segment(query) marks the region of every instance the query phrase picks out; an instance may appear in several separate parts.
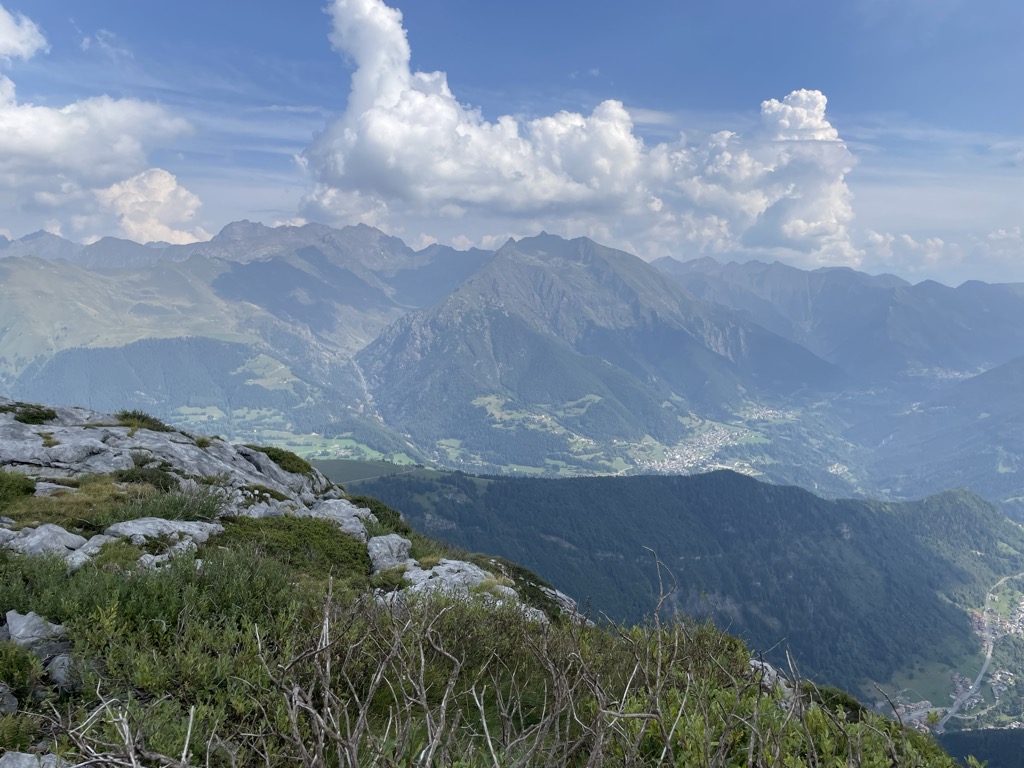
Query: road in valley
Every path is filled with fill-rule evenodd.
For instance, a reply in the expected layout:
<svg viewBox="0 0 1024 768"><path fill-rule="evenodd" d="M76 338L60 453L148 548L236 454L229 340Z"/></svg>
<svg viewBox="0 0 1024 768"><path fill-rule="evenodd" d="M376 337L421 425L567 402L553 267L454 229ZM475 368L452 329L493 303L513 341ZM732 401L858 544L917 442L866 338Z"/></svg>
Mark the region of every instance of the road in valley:
<svg viewBox="0 0 1024 768"><path fill-rule="evenodd" d="M989 588L982 616L983 622L982 636L986 654L982 668L970 688L957 697L946 713L938 722L935 727L934 732L940 734L944 732L944 728L949 719L954 717L957 713L970 698L979 691L985 675L990 665L994 648L995 632L990 621L989 606L994 592L1008 580L1017 578L1024 577L1024 572L1003 577Z"/></svg>

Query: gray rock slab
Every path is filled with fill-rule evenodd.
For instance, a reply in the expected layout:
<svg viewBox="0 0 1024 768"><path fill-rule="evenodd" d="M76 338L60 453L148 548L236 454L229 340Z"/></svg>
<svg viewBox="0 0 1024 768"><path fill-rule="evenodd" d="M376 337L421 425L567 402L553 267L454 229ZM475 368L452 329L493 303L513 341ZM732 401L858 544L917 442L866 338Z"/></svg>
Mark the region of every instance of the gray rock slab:
<svg viewBox="0 0 1024 768"><path fill-rule="evenodd" d="M18 537L5 543L7 547L28 555L54 553L64 556L69 552L76 550L85 544L87 540L83 537L69 532L55 524L44 524L34 529L26 528L21 531Z"/></svg>
<svg viewBox="0 0 1024 768"><path fill-rule="evenodd" d="M397 534L389 534L371 538L367 543L367 549L372 565L372 572L376 573L380 571L406 565L411 545L409 540Z"/></svg>
<svg viewBox="0 0 1024 768"><path fill-rule="evenodd" d="M67 637L64 627L47 621L34 612L24 614L11 610L6 613L7 627L11 639L17 647L31 649L48 642L59 641Z"/></svg>
<svg viewBox="0 0 1024 768"><path fill-rule="evenodd" d="M311 508L301 508L295 512L296 516L317 518L331 521L343 532L364 542L368 539L365 526L363 521L378 522L376 517L369 510L357 507L346 500L325 500Z"/></svg>
<svg viewBox="0 0 1024 768"><path fill-rule="evenodd" d="M64 485L42 481L36 483L35 496L40 496L47 497L64 494L68 494L77 492L77 488L72 488Z"/></svg>
<svg viewBox="0 0 1024 768"><path fill-rule="evenodd" d="M210 536L223 532L223 526L218 523L167 520L160 518L141 518L136 520L123 522L112 525L105 530L105 535L118 538L130 538L141 537L145 539L169 536L187 537L197 544L204 544Z"/></svg>
<svg viewBox="0 0 1024 768"><path fill-rule="evenodd" d="M494 579L493 575L473 564L462 561L443 559L432 569L408 568L402 577L411 583L408 591L414 593L423 593L438 592L462 596L468 596L472 590L485 582Z"/></svg>
<svg viewBox="0 0 1024 768"><path fill-rule="evenodd" d="M71 764L54 755L41 755L7 751L0 759L0 768L70 768Z"/></svg>

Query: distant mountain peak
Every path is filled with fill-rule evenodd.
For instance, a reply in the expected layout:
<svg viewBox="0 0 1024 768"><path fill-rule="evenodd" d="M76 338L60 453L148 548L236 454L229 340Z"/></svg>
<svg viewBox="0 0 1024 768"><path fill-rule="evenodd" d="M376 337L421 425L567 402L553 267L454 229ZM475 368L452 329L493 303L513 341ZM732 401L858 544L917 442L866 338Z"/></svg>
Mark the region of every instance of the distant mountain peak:
<svg viewBox="0 0 1024 768"><path fill-rule="evenodd" d="M64 238L45 230L39 230L37 231L26 235L19 240L22 242L29 242L37 240L67 240Z"/></svg>
<svg viewBox="0 0 1024 768"><path fill-rule="evenodd" d="M252 222L248 220L242 220L230 223L223 227L219 233L212 239L216 241L227 240L241 240L253 238L265 235L272 229L259 222Z"/></svg>

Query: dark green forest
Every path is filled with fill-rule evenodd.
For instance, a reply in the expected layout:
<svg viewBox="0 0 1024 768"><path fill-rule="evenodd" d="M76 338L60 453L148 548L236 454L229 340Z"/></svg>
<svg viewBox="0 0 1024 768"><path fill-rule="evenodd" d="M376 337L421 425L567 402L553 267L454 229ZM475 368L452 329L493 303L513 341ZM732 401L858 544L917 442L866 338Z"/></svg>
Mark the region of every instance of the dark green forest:
<svg viewBox="0 0 1024 768"><path fill-rule="evenodd" d="M657 606L660 576L674 589L663 609L712 619L781 664L789 650L802 673L870 695L869 681L882 681L924 659L950 665L980 649L964 608L982 604L988 587L1002 575L1024 569L1024 533L996 508L969 492L952 491L917 502L892 504L854 500L825 500L799 488L768 485L730 471L702 475L545 479L495 477L479 478L459 473L416 473L376 478L353 486L401 510L412 524L467 550L487 549L532 569L589 607L593 616L615 622L633 622Z"/></svg>

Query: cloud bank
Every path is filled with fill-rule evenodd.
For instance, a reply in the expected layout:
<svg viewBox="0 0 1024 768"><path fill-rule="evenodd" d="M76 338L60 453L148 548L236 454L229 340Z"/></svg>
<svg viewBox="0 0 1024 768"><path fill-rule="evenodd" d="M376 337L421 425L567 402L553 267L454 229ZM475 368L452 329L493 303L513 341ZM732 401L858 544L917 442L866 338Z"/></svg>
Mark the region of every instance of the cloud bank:
<svg viewBox="0 0 1024 768"><path fill-rule="evenodd" d="M210 234L197 227L190 230L176 229L175 226L187 226L194 217L201 204L198 196L178 185L176 177L164 169L151 169L95 193L102 206L117 214L122 232L129 238L139 242L160 241L176 244L186 243L209 239Z"/></svg>
<svg viewBox="0 0 1024 768"><path fill-rule="evenodd" d="M28 59L39 52L47 49L46 39L35 23L26 17L21 15L16 17L0 5L0 61L10 62L13 58Z"/></svg>
<svg viewBox="0 0 1024 768"><path fill-rule="evenodd" d="M649 145L636 133L631 112L618 100L603 101L588 115L566 111L525 120L506 115L490 121L454 97L443 72L411 72L409 47L400 12L377 0L334 0L328 9L333 21L330 43L355 64L346 110L319 135L301 158L316 181L302 208L306 217L390 226L409 220L449 219L453 242L460 232L465 240L485 243L477 222L530 231L542 227L568 235L587 234L651 257L674 254L753 252L776 253L805 266L860 263L861 253L851 242L848 228L854 214L845 178L855 159L826 115L826 96L815 90L801 90L762 103L758 125L744 135L725 130L692 142L682 135L676 141Z"/></svg>
<svg viewBox="0 0 1024 768"><path fill-rule="evenodd" d="M189 132L190 123L169 113L160 105L131 98L115 99L105 95L81 100L59 108L18 102L15 83L5 74L0 74L0 197L7 209L49 219L51 229L59 230L70 225L70 235L88 239L112 230L136 239L195 240L202 230L176 230L169 226L191 217L200 201L188 191L169 184L175 178L164 170L147 168L149 152ZM0 61L10 65L14 59L27 59L48 49L47 40L34 22L23 16L15 17L0 5ZM137 198L145 194L155 195L146 203Z"/></svg>

